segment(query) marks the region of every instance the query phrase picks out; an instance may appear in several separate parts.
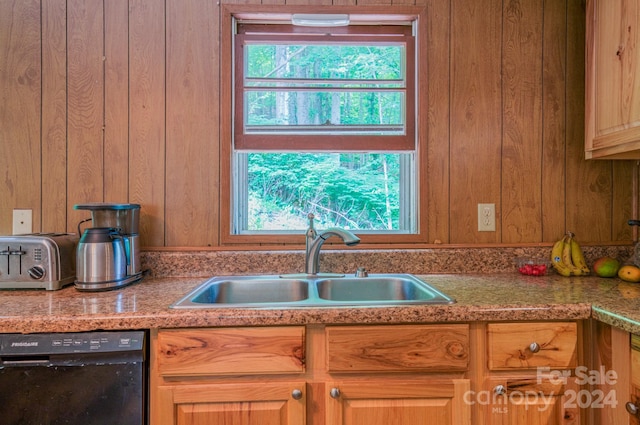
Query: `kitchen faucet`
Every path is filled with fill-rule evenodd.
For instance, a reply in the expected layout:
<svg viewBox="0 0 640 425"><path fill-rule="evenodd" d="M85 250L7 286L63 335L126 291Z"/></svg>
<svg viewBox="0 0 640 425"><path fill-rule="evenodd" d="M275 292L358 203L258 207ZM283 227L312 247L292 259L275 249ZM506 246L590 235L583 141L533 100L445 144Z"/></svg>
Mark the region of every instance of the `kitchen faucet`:
<svg viewBox="0 0 640 425"><path fill-rule="evenodd" d="M309 226L305 234L306 238L305 271L306 275L315 275L319 273L319 258L320 250L326 239L332 236L339 236L347 246L353 246L358 244L360 240L356 235L344 229L338 228L329 228L319 233L314 229L314 214L310 213L308 214Z"/></svg>

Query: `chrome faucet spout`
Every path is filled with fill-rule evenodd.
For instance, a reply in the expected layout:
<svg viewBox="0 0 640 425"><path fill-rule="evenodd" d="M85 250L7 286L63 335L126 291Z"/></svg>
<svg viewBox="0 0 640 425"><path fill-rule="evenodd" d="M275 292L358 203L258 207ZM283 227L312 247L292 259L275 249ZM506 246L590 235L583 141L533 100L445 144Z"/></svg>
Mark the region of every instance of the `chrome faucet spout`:
<svg viewBox="0 0 640 425"><path fill-rule="evenodd" d="M353 246L360 243L360 239L354 234L347 230L339 228L329 228L318 234L313 227L313 215L309 214L310 226L306 233L305 273L309 275L314 275L319 273L319 263L320 251L326 239L335 236L339 237L348 246Z"/></svg>

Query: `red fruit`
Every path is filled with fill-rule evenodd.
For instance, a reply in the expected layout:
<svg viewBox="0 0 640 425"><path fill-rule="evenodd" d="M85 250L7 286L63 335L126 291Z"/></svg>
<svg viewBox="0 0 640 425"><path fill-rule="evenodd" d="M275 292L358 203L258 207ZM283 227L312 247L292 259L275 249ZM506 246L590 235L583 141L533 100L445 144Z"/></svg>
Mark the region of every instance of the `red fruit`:
<svg viewBox="0 0 640 425"><path fill-rule="evenodd" d="M527 263L519 266L518 270L521 274L533 276L544 276L547 271L547 264L535 264Z"/></svg>

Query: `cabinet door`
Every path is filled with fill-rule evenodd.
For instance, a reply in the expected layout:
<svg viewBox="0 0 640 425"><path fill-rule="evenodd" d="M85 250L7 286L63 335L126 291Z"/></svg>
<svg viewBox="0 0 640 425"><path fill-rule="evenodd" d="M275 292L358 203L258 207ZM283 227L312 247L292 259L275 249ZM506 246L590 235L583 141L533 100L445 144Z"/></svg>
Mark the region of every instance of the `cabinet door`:
<svg viewBox="0 0 640 425"><path fill-rule="evenodd" d="M630 402L634 407L628 407L625 405L629 414L629 425L640 425L640 410L638 410L640 407L640 387L633 386L631 391L631 395Z"/></svg>
<svg viewBox="0 0 640 425"><path fill-rule="evenodd" d="M479 404L486 414L486 423L493 425L580 425L579 414L581 400L576 399L579 395L573 378L569 378L567 383L553 382L535 377L519 377L517 378L496 378L488 380L488 384L484 392L476 394L470 401Z"/></svg>
<svg viewBox="0 0 640 425"><path fill-rule="evenodd" d="M625 405L625 407L630 416L630 425L640 425L640 335L631 335L631 387L630 400Z"/></svg>
<svg viewBox="0 0 640 425"><path fill-rule="evenodd" d="M366 381L336 381L326 387L327 393L327 425L449 425L470 425L470 405L464 402L470 387L469 381L464 379L429 380L423 383L378 379Z"/></svg>
<svg viewBox="0 0 640 425"><path fill-rule="evenodd" d="M640 158L640 79L636 78L640 70L639 34L640 26L640 4L635 0L587 0L586 29L587 35L586 50L586 131L585 152L587 158L612 158L627 159Z"/></svg>
<svg viewBox="0 0 640 425"><path fill-rule="evenodd" d="M305 421L306 390L304 382L272 383L253 383L238 384L198 384L161 387L158 392L159 404L157 414L152 415L154 425L186 425L207 424L218 425L222 424L245 425L303 425Z"/></svg>

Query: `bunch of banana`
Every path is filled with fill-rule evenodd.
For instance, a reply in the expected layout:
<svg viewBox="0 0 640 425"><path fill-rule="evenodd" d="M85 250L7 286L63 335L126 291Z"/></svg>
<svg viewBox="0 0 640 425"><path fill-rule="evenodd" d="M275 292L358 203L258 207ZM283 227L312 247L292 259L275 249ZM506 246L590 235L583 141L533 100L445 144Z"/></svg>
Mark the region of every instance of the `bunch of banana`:
<svg viewBox="0 0 640 425"><path fill-rule="evenodd" d="M553 246L551 253L551 263L555 270L562 276L579 276L588 275L590 271L587 265L581 248L575 239L573 233L567 232L562 239L558 240Z"/></svg>

